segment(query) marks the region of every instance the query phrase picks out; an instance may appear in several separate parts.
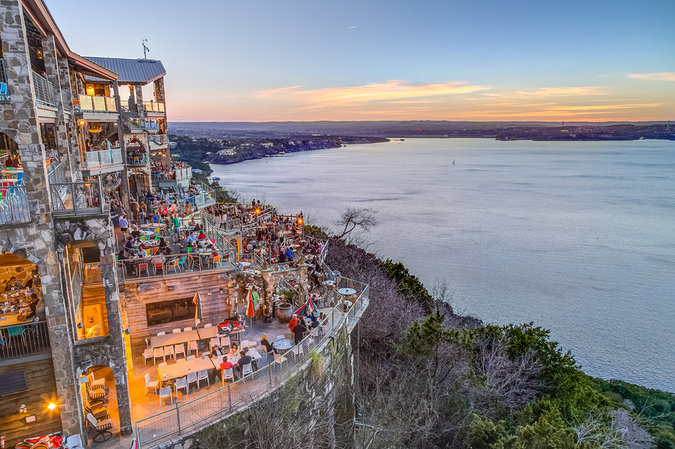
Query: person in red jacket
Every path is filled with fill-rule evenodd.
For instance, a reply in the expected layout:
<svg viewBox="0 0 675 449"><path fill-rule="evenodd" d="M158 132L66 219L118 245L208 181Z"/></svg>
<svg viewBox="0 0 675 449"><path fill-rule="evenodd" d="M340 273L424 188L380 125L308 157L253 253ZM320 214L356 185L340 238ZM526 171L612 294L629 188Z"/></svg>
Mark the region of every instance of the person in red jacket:
<svg viewBox="0 0 675 449"><path fill-rule="evenodd" d="M293 330L298 323L299 322L298 318L296 314L293 314L292 318L289 322L288 327L290 330L292 334L293 332Z"/></svg>

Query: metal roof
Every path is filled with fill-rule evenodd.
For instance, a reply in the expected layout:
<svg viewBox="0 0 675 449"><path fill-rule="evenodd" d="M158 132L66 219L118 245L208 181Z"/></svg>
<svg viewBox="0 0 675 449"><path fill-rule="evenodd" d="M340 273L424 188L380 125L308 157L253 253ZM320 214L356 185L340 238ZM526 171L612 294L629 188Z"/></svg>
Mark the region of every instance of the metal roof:
<svg viewBox="0 0 675 449"><path fill-rule="evenodd" d="M85 57L89 60L114 72L119 74L119 83L128 83L147 84L167 74L160 60L141 59L107 58L105 57ZM97 78L87 78L92 81L96 81Z"/></svg>

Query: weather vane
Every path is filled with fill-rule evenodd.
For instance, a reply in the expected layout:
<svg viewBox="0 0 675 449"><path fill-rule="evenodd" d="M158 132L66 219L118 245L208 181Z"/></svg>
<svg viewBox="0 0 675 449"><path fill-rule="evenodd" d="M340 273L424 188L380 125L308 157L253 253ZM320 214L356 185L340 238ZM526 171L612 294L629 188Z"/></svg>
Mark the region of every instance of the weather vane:
<svg viewBox="0 0 675 449"><path fill-rule="evenodd" d="M150 50L148 46L145 44L149 41L147 39L143 39L142 43L144 54L144 59L147 59L147 54Z"/></svg>

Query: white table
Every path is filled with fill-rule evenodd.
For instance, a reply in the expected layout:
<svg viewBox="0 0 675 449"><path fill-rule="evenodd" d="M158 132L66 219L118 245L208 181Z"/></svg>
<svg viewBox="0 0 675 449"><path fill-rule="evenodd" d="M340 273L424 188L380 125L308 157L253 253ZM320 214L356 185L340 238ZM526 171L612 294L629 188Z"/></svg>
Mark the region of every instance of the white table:
<svg viewBox="0 0 675 449"><path fill-rule="evenodd" d="M187 360L163 366L158 368L158 377L160 382L180 378L186 376L190 373L199 371L216 369L216 367L210 358L206 357L207 358L198 358L191 360Z"/></svg>
<svg viewBox="0 0 675 449"><path fill-rule="evenodd" d="M160 336L155 336L151 337L151 345L153 348L158 347L167 346L201 340L209 339L217 336L218 332L218 325L206 328L201 328L198 330L193 330L185 332L172 333Z"/></svg>
<svg viewBox="0 0 675 449"><path fill-rule="evenodd" d="M293 347L293 343L291 340L287 339L282 339L280 340L275 340L272 344L272 346L276 349L280 351L287 351Z"/></svg>
<svg viewBox="0 0 675 449"><path fill-rule="evenodd" d="M351 296L355 294L356 292L356 290L352 288L344 287L337 290L340 295L347 296Z"/></svg>

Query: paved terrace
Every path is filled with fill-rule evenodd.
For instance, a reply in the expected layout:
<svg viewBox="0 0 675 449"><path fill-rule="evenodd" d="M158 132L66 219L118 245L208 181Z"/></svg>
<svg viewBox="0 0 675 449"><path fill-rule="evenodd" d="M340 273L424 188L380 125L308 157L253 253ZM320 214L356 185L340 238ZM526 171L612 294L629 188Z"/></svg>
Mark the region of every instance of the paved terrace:
<svg viewBox="0 0 675 449"><path fill-rule="evenodd" d="M135 423L134 436L122 437L117 433L110 441L95 445L101 448L129 448L133 439L137 439L139 448L154 448L170 441L182 438L249 406L286 382L309 360L311 352L323 348L339 328L344 325L351 331L368 305L368 286L347 278L336 279L337 287L355 287L358 293L334 307L321 309L328 317L319 328L312 331L303 341L276 360L267 360L263 350L257 347L262 356L257 370L243 379L223 386L212 369L209 373L209 386L203 382L199 388L191 387L189 394L178 393L172 405L165 399L162 406L156 393L150 391L146 394L144 376L148 372L152 381L158 379L157 369L150 361L144 370L143 347L132 348L134 372L129 387L132 410L132 418ZM264 323L259 320L241 334L240 338L258 343L264 332L272 343L280 335L292 339L286 323ZM110 400L108 408L113 419L113 429L120 431L114 394L109 394ZM208 351L208 347L201 342L200 353ZM113 381L109 377L108 384Z"/></svg>

